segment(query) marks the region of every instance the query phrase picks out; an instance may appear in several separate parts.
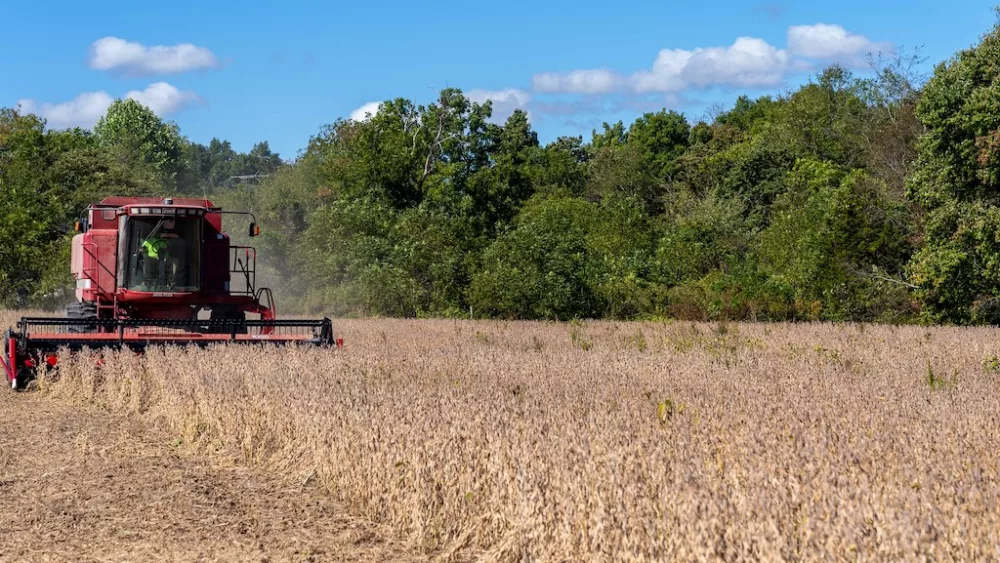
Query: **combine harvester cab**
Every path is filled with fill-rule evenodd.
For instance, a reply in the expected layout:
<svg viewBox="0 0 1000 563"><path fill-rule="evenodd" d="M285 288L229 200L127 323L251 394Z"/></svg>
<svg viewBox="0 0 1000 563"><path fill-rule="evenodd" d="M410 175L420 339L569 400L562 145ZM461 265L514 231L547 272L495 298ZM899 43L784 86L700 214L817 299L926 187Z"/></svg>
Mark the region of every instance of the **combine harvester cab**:
<svg viewBox="0 0 1000 563"><path fill-rule="evenodd" d="M136 197L110 197L86 209L72 242L72 271L76 280L76 302L67 308L67 318L23 317L16 328L3 332L0 370L13 389L24 387L39 367L56 366L59 349L128 348L139 352L151 345L206 345L216 343L250 343L305 344L341 347L342 341L334 338L331 320L276 320L274 298L269 288L256 288L256 251L253 247L233 245L222 227L222 214L246 214L251 221L248 234L252 237L260 233L251 213L223 211L207 200Z"/></svg>

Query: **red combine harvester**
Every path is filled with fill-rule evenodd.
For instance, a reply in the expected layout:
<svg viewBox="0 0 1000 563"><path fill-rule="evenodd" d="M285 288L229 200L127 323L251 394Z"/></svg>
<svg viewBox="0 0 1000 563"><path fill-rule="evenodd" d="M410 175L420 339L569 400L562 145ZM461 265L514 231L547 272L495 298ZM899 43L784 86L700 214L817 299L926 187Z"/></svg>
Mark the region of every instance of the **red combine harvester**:
<svg viewBox="0 0 1000 563"><path fill-rule="evenodd" d="M25 386L41 365L55 366L59 349L79 350L85 348L129 348L140 352L150 345L205 345L213 343L300 343L327 346L341 343L334 339L331 320L276 320L274 298L269 288L256 288L256 250L250 246L234 246L222 228L222 214L244 214L250 218L249 235L254 237L260 232L251 213L224 211L205 199L133 197L109 197L85 210L72 242L72 271L76 280L76 302L67 308L67 318L22 317L16 331L9 329L4 333L0 368L13 389Z"/></svg>

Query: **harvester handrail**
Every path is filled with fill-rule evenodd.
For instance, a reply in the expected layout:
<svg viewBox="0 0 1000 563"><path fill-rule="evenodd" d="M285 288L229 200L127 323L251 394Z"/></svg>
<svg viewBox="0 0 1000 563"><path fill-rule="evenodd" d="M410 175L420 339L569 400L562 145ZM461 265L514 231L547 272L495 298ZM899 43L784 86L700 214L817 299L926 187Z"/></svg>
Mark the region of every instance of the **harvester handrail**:
<svg viewBox="0 0 1000 563"><path fill-rule="evenodd" d="M234 295L245 295L254 296L256 288L256 270L257 252L255 247L246 245L230 245L230 251L229 274L243 274L246 287L240 290L231 288L230 293ZM245 263L240 258L240 251L244 253Z"/></svg>

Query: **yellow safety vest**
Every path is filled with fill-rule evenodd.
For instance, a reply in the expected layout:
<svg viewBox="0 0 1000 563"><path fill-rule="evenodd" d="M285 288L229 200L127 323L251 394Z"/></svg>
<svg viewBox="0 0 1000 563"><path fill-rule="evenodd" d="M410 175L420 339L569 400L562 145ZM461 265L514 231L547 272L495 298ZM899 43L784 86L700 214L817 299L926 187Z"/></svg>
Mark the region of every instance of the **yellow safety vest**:
<svg viewBox="0 0 1000 563"><path fill-rule="evenodd" d="M152 238L143 242L143 248L145 251L147 256L151 258L158 259L159 257L159 253L167 249L168 245L167 241L161 238Z"/></svg>

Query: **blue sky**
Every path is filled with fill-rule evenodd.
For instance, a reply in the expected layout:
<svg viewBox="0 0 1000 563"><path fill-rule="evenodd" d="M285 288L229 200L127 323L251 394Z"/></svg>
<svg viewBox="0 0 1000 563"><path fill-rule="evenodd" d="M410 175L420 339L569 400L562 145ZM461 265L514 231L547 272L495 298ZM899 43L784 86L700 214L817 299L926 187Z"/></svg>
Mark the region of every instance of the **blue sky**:
<svg viewBox="0 0 1000 563"><path fill-rule="evenodd" d="M230 140L237 150L249 150L255 141L266 140L285 158L293 157L322 126L378 100L405 97L427 104L442 87L460 87L476 99L493 99L500 118L517 106L527 110L543 142L565 134L586 135L603 121L631 120L643 112L668 107L697 120L715 105L731 103L739 94L777 93L804 82L818 69L834 60L863 71L866 51L921 48L926 70L974 42L994 24L993 0L792 2L776 0L757 2L601 2L582 0L553 2L512 0L502 4L444 1L424 4L397 2L344 3L247 0L240 4L176 1L167 3L107 2L96 4L62 0L43 3L14 2L3 6L4 31L0 36L0 106L17 106L46 116L53 127L91 126L114 97L134 96L179 125L185 136L203 144L215 136Z"/></svg>

